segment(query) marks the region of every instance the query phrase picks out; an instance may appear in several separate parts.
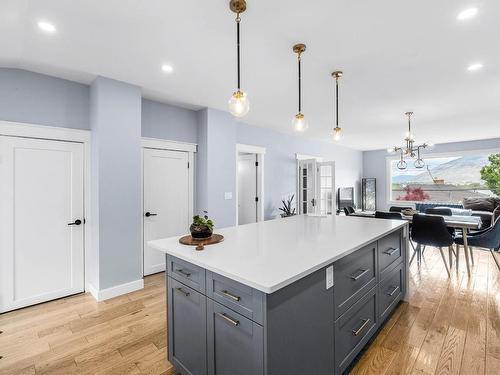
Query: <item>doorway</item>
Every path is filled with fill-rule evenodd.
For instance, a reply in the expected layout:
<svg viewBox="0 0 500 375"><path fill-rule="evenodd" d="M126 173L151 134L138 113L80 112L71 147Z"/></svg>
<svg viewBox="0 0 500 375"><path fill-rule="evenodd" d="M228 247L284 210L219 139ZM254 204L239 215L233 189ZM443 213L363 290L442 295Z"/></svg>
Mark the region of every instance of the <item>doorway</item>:
<svg viewBox="0 0 500 375"><path fill-rule="evenodd" d="M165 271L165 254L148 247L148 241L184 234L188 232L193 213L193 151L170 150L151 148L143 148L143 272L143 276Z"/></svg>
<svg viewBox="0 0 500 375"><path fill-rule="evenodd" d="M264 162L265 148L250 145L236 144L236 197L235 201L236 209L236 225L240 225L258 222L264 220L263 203Z"/></svg>
<svg viewBox="0 0 500 375"><path fill-rule="evenodd" d="M0 313L66 296L84 291L84 164L84 143L10 136L0 136L0 276Z"/></svg>
<svg viewBox="0 0 500 375"><path fill-rule="evenodd" d="M329 162L319 161L323 159L310 157L312 158L297 158L297 170L298 214L321 215L332 215L336 213L335 190L335 163L332 161Z"/></svg>

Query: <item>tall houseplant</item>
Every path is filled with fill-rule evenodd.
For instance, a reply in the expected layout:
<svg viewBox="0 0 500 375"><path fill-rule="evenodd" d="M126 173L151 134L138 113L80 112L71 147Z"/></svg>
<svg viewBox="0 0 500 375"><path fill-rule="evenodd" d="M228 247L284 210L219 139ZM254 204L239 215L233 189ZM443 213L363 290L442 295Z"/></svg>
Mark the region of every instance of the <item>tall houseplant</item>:
<svg viewBox="0 0 500 375"><path fill-rule="evenodd" d="M292 194L286 201L282 199L282 205L283 206L278 209L283 213L279 215L283 218L284 217L294 216L296 213L296 209L291 207L294 199L294 194Z"/></svg>

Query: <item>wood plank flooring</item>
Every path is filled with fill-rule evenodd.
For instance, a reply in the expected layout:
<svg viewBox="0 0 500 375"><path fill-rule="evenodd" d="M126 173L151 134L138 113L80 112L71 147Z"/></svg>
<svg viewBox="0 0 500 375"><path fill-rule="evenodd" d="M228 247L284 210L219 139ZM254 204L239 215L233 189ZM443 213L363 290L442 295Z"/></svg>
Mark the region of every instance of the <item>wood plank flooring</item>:
<svg viewBox="0 0 500 375"><path fill-rule="evenodd" d="M33 374L175 374L171 364L166 361L165 292L163 273L145 278L145 289L98 303L88 293L74 296L0 315L0 375ZM410 374L431 375L435 374L500 375L500 275L488 252L475 250L475 265L470 279L468 278L462 253L459 271L453 266L451 280L447 276L437 249L427 248L421 268L414 263L411 268L410 289L410 302L401 304L351 371L351 375L366 374Z"/></svg>

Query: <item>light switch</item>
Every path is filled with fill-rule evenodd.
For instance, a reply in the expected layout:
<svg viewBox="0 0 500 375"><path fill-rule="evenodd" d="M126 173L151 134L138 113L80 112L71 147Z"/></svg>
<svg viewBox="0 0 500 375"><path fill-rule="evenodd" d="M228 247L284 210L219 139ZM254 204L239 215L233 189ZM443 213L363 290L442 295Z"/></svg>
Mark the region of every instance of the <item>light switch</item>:
<svg viewBox="0 0 500 375"><path fill-rule="evenodd" d="M327 290L334 286L334 276L333 265L326 268L326 288Z"/></svg>
<svg viewBox="0 0 500 375"><path fill-rule="evenodd" d="M225 200L231 200L233 197L232 192L225 192L224 197Z"/></svg>

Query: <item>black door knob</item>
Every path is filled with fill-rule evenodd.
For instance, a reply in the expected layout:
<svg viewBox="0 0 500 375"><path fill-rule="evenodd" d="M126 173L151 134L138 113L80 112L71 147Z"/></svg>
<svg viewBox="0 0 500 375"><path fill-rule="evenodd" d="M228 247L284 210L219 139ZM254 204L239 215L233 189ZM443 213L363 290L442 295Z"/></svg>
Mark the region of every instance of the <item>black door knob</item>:
<svg viewBox="0 0 500 375"><path fill-rule="evenodd" d="M158 215L153 213L147 212L145 214L146 217L155 216L156 216Z"/></svg>
<svg viewBox="0 0 500 375"><path fill-rule="evenodd" d="M69 225L81 225L82 221L79 219L76 220L72 223L67 224Z"/></svg>

